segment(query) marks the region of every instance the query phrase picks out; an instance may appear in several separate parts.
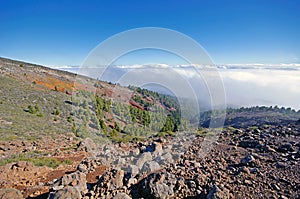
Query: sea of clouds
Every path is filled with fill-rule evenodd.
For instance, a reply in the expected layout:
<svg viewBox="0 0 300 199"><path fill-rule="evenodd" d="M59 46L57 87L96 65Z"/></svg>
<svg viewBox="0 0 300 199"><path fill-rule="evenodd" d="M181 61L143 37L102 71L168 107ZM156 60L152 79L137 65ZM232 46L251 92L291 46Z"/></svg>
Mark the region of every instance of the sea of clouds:
<svg viewBox="0 0 300 199"><path fill-rule="evenodd" d="M59 67L59 69L78 73L110 82L119 83L124 86L131 85L137 85L167 93L168 85L160 85L167 87L162 90L154 83L162 84L162 79L166 79L166 82L171 82L180 90L188 89L181 84L189 85L191 90L197 97L202 106L209 108L211 101L211 92L215 92L209 89L204 77L202 76L215 78L215 81L222 81L224 91L226 98L226 105L230 107L252 106L261 105L270 106L279 105L277 106L291 107L297 110L300 110L300 64L226 64L213 66L193 65L179 65L157 64L136 64L134 65L114 65L107 67L100 66L96 67ZM151 76L152 85L142 85L141 82L149 77ZM178 97L191 97L184 92L177 92Z"/></svg>

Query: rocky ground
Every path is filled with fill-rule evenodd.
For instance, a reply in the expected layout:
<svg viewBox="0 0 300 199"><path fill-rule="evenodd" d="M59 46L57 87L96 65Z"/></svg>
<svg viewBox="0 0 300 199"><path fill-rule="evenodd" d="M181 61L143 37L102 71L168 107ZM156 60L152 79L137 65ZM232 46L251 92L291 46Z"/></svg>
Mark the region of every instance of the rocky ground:
<svg viewBox="0 0 300 199"><path fill-rule="evenodd" d="M82 160L77 161L73 169L66 170L52 178L47 178L39 182L32 182L31 188L39 186L43 191L29 194L19 187L4 186L0 191L0 198L20 198L24 197L33 198L283 198L300 198L300 124L291 123L287 125L255 127L235 129L229 128L223 130L216 142L210 143L214 146L203 156L203 144L209 139L209 134L193 136L188 135L175 138L169 137L161 138L155 137L144 142L121 144L104 144L100 147L88 139L80 143L78 147L68 155L83 153ZM17 176L33 170L37 173L45 175L54 172L43 168L39 171L29 163L19 162L0 167L2 172L11 173ZM28 175L21 178L26 185L26 180L30 182L33 176ZM1 180L8 182L10 177Z"/></svg>

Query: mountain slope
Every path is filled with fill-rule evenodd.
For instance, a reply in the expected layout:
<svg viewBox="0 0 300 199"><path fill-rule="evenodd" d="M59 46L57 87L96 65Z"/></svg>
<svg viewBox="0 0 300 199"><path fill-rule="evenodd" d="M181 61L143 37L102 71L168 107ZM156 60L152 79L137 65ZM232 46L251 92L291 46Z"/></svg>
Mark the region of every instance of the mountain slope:
<svg viewBox="0 0 300 199"><path fill-rule="evenodd" d="M0 61L1 93L4 93L1 97L1 121L12 124L1 127L1 136L13 138L14 136L23 137L37 137L45 134L71 132L80 137L91 137L98 139L108 137L116 141L124 138L129 139L136 137L146 137L162 131L175 131L179 128L180 122L180 112L178 104L175 98L173 97L134 87L127 88L109 83L70 73L32 64L1 58ZM40 110L31 110L36 108Z"/></svg>

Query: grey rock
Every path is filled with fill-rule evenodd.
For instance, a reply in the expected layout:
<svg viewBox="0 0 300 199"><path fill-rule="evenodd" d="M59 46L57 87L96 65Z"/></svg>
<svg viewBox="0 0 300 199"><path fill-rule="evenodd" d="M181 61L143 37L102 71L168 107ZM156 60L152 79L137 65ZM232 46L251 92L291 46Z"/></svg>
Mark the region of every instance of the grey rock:
<svg viewBox="0 0 300 199"><path fill-rule="evenodd" d="M81 172L85 173L87 170L87 166L84 164L79 164L78 166L78 170Z"/></svg>
<svg viewBox="0 0 300 199"><path fill-rule="evenodd" d="M241 160L241 164L246 165L248 165L256 160L255 159L252 155L248 155Z"/></svg>
<svg viewBox="0 0 300 199"><path fill-rule="evenodd" d="M58 199L78 199L82 198L82 197L79 191L75 187L68 186L64 187L64 188L60 190L55 193L49 195L49 198Z"/></svg>
<svg viewBox="0 0 300 199"><path fill-rule="evenodd" d="M256 134L260 134L261 132L261 130L259 129L254 129L254 133Z"/></svg>
<svg viewBox="0 0 300 199"><path fill-rule="evenodd" d="M196 184L195 181L191 181L193 180L189 181L188 180L188 184L187 182L189 188L196 188Z"/></svg>
<svg viewBox="0 0 300 199"><path fill-rule="evenodd" d="M115 164L119 165L123 165L127 163L126 162L125 158L123 158L119 157L115 162Z"/></svg>
<svg viewBox="0 0 300 199"><path fill-rule="evenodd" d="M287 165L285 163L281 162L277 162L276 165L277 168L285 168Z"/></svg>
<svg viewBox="0 0 300 199"><path fill-rule="evenodd" d="M136 178L130 178L127 183L127 187L129 187L135 184L136 184L137 180Z"/></svg>
<svg viewBox="0 0 300 199"><path fill-rule="evenodd" d="M54 186L53 185L52 190L57 191L63 189L65 187L62 185L58 185L60 186Z"/></svg>
<svg viewBox="0 0 300 199"><path fill-rule="evenodd" d="M283 195L281 195L279 199L287 199L289 198Z"/></svg>
<svg viewBox="0 0 300 199"><path fill-rule="evenodd" d="M269 152L275 152L277 151L268 145L266 145L265 148L266 151Z"/></svg>
<svg viewBox="0 0 300 199"><path fill-rule="evenodd" d="M162 156L163 162L164 164L173 163L174 162L173 157L170 153L166 153Z"/></svg>
<svg viewBox="0 0 300 199"><path fill-rule="evenodd" d="M136 176L139 172L139 168L135 165L129 165L128 167L128 171L131 175L132 177Z"/></svg>
<svg viewBox="0 0 300 199"><path fill-rule="evenodd" d="M136 166L141 169L145 162L152 160L152 157L150 152L146 152L140 155L140 156L136 161Z"/></svg>
<svg viewBox="0 0 300 199"><path fill-rule="evenodd" d="M150 173L160 169L160 166L157 162L153 161L147 161L149 162L145 162L142 168L142 172Z"/></svg>
<svg viewBox="0 0 300 199"><path fill-rule="evenodd" d="M159 198L164 199L172 197L174 194L173 189L166 184L164 183L152 183L149 185L150 191L151 189L150 195L154 196L154 198Z"/></svg>
<svg viewBox="0 0 300 199"><path fill-rule="evenodd" d="M260 171L256 168L249 168L250 173L256 173Z"/></svg>
<svg viewBox="0 0 300 199"><path fill-rule="evenodd" d="M201 166L202 165L198 162L194 162L194 167L196 168L200 168Z"/></svg>
<svg viewBox="0 0 300 199"><path fill-rule="evenodd" d="M66 186L71 186L75 188L81 193L83 194L87 191L87 187L86 183L87 183L86 179L86 175L84 173L77 171L76 172L69 174L67 174L65 175L55 182L52 188L54 191L54 189L61 190L61 186L65 187Z"/></svg>
<svg viewBox="0 0 300 199"><path fill-rule="evenodd" d="M258 145L260 144L258 140L254 140L250 139L251 140L244 140L239 142L238 145L238 146L246 148L254 148Z"/></svg>
<svg viewBox="0 0 300 199"><path fill-rule="evenodd" d="M146 178L138 183L134 188L132 191L133 198L161 198L163 199L170 198L174 197L174 185L168 183L168 185L166 181L170 179L166 179L166 174L159 172L161 173L154 173L150 175Z"/></svg>
<svg viewBox="0 0 300 199"><path fill-rule="evenodd" d="M125 193L120 193L120 192L116 194L113 198L114 199L130 199L132 198Z"/></svg>
<svg viewBox="0 0 300 199"><path fill-rule="evenodd" d="M222 186L220 186L214 185L210 191L207 196L207 199L228 199L229 197L229 190Z"/></svg>
<svg viewBox="0 0 300 199"><path fill-rule="evenodd" d="M162 154L163 151L161 143L155 142L153 143L154 149L154 154Z"/></svg>
<svg viewBox="0 0 300 199"><path fill-rule="evenodd" d="M117 170L113 179L111 179L111 188L114 189L122 187L123 185L124 171L122 170Z"/></svg>
<svg viewBox="0 0 300 199"><path fill-rule="evenodd" d="M280 187L276 184L273 184L271 185L274 190L279 191L280 191Z"/></svg>
<svg viewBox="0 0 300 199"><path fill-rule="evenodd" d="M294 150L292 144L288 143L284 144L283 144L279 147L278 147L277 151L280 152L286 153L287 152L293 152Z"/></svg>
<svg viewBox="0 0 300 199"><path fill-rule="evenodd" d="M136 156L140 154L140 150L138 148L134 148L136 149L132 149L130 152L131 157L132 156Z"/></svg>

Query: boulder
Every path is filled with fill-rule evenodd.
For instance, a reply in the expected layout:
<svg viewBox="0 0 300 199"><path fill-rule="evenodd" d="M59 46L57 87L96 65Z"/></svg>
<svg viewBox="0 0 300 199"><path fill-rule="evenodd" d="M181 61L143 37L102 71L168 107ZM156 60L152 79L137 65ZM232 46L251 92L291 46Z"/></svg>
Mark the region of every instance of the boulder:
<svg viewBox="0 0 300 199"><path fill-rule="evenodd" d="M111 187L112 189L116 189L122 187L123 185L124 171L122 170L119 170L115 171L114 179L113 177L111 180Z"/></svg>
<svg viewBox="0 0 300 199"><path fill-rule="evenodd" d="M95 192L95 197L103 198L105 196L110 196L112 192L114 192L120 189L124 188L124 182L125 174L123 170L122 170L111 169L107 171L102 175L97 183L97 185L93 187L93 191Z"/></svg>
<svg viewBox="0 0 300 199"><path fill-rule="evenodd" d="M54 183L52 190L57 190L59 191L63 189L67 186L69 186L73 187L77 190L83 195L87 192L87 185L86 176L84 173L77 171L75 172L70 174L66 174Z"/></svg>
<svg viewBox="0 0 300 199"><path fill-rule="evenodd" d="M173 157L170 153L165 153L162 157L164 161L163 163L165 164L172 163L174 162Z"/></svg>
<svg viewBox="0 0 300 199"><path fill-rule="evenodd" d="M239 142L238 145L239 146L245 148L254 148L258 145L260 144L258 140L248 139L250 140L244 140Z"/></svg>
<svg viewBox="0 0 300 199"><path fill-rule="evenodd" d="M131 157L132 156L136 156L140 154L140 150L138 148L134 148L136 149L132 149L130 152Z"/></svg>
<svg viewBox="0 0 300 199"><path fill-rule="evenodd" d="M157 162L153 161L147 161L149 162L145 162L142 168L142 172L149 173L156 171L160 169L160 166Z"/></svg>
<svg viewBox="0 0 300 199"><path fill-rule="evenodd" d="M242 159L241 162L242 165L248 165L256 160L255 159L252 155L248 155Z"/></svg>
<svg viewBox="0 0 300 199"><path fill-rule="evenodd" d="M87 166L84 164L79 164L77 169L81 172L85 173L87 170Z"/></svg>
<svg viewBox="0 0 300 199"><path fill-rule="evenodd" d="M49 196L49 198L54 199L78 199L82 198L81 194L80 194L79 190L74 187L68 186L67 186L62 189Z"/></svg>
<svg viewBox="0 0 300 199"><path fill-rule="evenodd" d="M214 185L211 189L207 196L207 199L228 199L229 197L229 190L224 187L221 184L220 186Z"/></svg>
<svg viewBox="0 0 300 199"><path fill-rule="evenodd" d="M132 194L133 198L146 198L144 199L160 198L165 199L174 197L174 190L175 184L172 184L170 179L167 179L165 174L161 172L159 173L155 173L151 174L134 186L132 190Z"/></svg>
<svg viewBox="0 0 300 199"><path fill-rule="evenodd" d="M130 173L131 177L132 177L136 176L139 172L139 168L135 165L129 165L128 168L128 173Z"/></svg>
<svg viewBox="0 0 300 199"><path fill-rule="evenodd" d="M163 144L156 142L153 143L154 149L154 154L162 154L163 150L162 145Z"/></svg>
<svg viewBox="0 0 300 199"><path fill-rule="evenodd" d="M294 150L292 144L288 143L284 144L283 144L279 147L278 147L277 151L280 152L286 153L287 152L293 152Z"/></svg>
<svg viewBox="0 0 300 199"><path fill-rule="evenodd" d="M141 169L145 162L152 160L152 157L150 152L144 152L146 153L142 153L140 156L136 161L136 163L135 163L138 168Z"/></svg>
<svg viewBox="0 0 300 199"><path fill-rule="evenodd" d="M151 183L149 184L149 188L150 192L149 195L151 195L155 198L159 198L164 199L172 197L174 194L173 189L166 184L164 183Z"/></svg>

